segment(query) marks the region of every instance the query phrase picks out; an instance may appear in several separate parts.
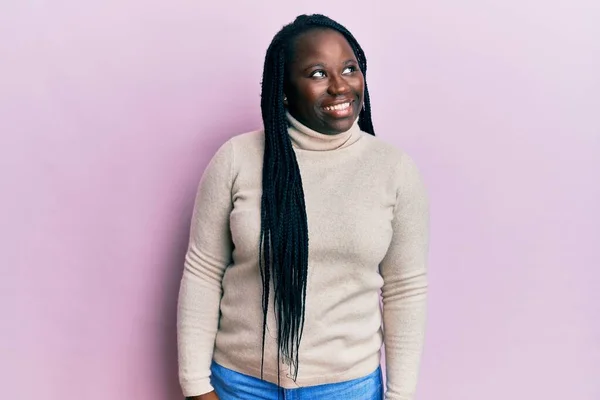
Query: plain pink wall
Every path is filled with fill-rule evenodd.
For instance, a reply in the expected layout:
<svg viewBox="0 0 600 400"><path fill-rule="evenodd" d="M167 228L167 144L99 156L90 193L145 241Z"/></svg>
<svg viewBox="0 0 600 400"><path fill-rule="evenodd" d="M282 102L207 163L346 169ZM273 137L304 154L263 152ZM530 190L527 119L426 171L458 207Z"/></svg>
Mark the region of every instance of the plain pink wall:
<svg viewBox="0 0 600 400"><path fill-rule="evenodd" d="M13 400L124 399L164 400L181 398L176 377L175 317L176 298L196 184L213 151L230 136L260 127L259 86L264 53L274 32L300 12L323 12L345 23L357 36L368 54L375 125L379 136L406 149L423 169L432 199L431 287L428 333L418 400L600 399L600 255L600 3L596 0L563 2L523 0L486 1L378 2L329 0L317 8L314 2L250 1L11 1L0 5L0 273L0 398Z"/></svg>

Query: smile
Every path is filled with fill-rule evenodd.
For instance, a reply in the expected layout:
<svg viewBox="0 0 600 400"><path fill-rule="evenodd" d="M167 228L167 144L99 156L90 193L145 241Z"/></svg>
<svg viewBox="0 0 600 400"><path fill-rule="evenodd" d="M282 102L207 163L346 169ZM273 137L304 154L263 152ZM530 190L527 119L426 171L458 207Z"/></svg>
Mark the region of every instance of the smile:
<svg viewBox="0 0 600 400"><path fill-rule="evenodd" d="M334 111L343 111L349 109L351 104L350 102L346 102L346 103L339 104L331 106L323 107L322 106L323 110L331 112Z"/></svg>

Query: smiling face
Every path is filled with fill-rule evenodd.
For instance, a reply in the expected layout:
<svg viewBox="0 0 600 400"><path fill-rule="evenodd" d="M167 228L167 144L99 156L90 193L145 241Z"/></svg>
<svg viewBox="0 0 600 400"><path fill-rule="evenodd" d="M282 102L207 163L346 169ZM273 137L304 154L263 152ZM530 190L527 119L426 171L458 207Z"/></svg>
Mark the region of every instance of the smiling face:
<svg viewBox="0 0 600 400"><path fill-rule="evenodd" d="M341 133L350 129L358 117L363 104L364 86L364 77L351 47L345 37L339 32L329 29L315 28L298 36L294 42L291 57L286 66L287 75L285 89L288 109L292 116L308 127L321 133L332 135Z"/></svg>

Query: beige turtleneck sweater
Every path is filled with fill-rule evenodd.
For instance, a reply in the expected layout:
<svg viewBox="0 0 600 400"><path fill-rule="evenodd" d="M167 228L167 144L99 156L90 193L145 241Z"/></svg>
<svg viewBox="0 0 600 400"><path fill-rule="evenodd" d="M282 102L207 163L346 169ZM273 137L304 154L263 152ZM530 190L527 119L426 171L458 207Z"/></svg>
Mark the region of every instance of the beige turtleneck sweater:
<svg viewBox="0 0 600 400"><path fill-rule="evenodd" d="M267 321L264 373L265 380L277 383L279 368L282 387L290 388L340 382L366 376L380 364L380 348L385 341L387 384L386 400L412 400L415 392L424 336L426 310L428 234L428 203L425 190L417 168L409 156L375 137L360 131L357 123L347 132L331 136L312 131L288 115L291 126L289 130L302 176L308 220L309 252L305 322L299 353L299 369L296 383L290 379L288 366L277 362L276 326L272 298ZM262 333L262 287L258 264L262 168L265 132L258 131L237 136L226 142L217 152L205 170L199 185L193 216L190 239L180 291L178 316L179 375L184 394L190 396L211 392L210 367L212 360L225 367L251 376L260 377Z"/></svg>

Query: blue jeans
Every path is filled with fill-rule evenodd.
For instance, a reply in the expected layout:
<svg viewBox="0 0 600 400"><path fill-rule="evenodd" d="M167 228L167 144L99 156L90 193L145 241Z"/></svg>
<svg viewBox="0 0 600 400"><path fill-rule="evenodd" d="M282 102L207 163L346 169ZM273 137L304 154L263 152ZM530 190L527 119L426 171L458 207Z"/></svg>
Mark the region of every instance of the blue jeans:
<svg viewBox="0 0 600 400"><path fill-rule="evenodd" d="M220 400L327 400L332 399L355 400L383 400L382 375L380 366L374 372L364 377L344 382L288 389L281 389L275 384L228 369L213 362L211 369L211 382Z"/></svg>

